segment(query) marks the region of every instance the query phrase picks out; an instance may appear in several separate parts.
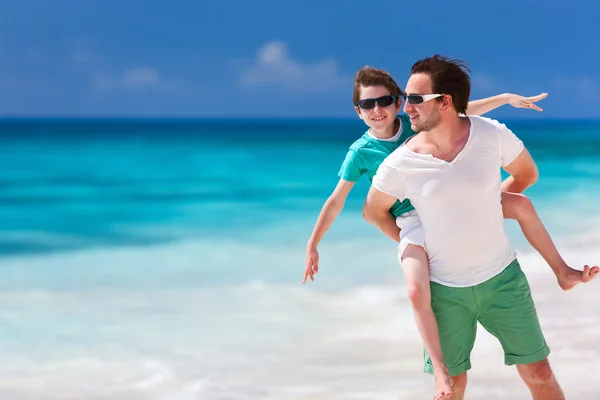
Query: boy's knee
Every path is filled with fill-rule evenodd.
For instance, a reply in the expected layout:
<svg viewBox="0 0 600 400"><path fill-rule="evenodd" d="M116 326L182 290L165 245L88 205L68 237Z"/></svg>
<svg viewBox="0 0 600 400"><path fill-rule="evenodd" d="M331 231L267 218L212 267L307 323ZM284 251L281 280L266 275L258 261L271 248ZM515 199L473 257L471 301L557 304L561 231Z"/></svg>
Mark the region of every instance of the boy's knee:
<svg viewBox="0 0 600 400"><path fill-rule="evenodd" d="M535 214L535 209L530 199L526 196L521 194L517 194L513 203L514 209L514 214L518 217L515 219L525 219Z"/></svg>

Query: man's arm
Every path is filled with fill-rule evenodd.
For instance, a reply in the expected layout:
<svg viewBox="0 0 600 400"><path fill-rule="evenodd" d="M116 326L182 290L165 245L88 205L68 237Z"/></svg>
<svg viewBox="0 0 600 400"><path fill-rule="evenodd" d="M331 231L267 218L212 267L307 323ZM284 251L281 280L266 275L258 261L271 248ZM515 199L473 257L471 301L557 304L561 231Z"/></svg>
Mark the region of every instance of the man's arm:
<svg viewBox="0 0 600 400"><path fill-rule="evenodd" d="M468 104L466 112L467 115L482 115L504 105L509 104L516 108L520 108L533 109L541 112L543 110L534 103L547 97L548 93L543 93L536 96L526 97L514 94L506 93L482 99L470 101Z"/></svg>
<svg viewBox="0 0 600 400"><path fill-rule="evenodd" d="M538 168L527 149L524 147L520 154L509 164L504 167L505 171L511 175L501 183L501 191L506 192L521 193L536 182L539 176Z"/></svg>
<svg viewBox="0 0 600 400"><path fill-rule="evenodd" d="M362 213L365 220L378 228L386 235L396 242L400 242L399 233L400 235L400 230L396 224L395 219L391 213L390 209L398 199L393 196L380 191L371 185Z"/></svg>

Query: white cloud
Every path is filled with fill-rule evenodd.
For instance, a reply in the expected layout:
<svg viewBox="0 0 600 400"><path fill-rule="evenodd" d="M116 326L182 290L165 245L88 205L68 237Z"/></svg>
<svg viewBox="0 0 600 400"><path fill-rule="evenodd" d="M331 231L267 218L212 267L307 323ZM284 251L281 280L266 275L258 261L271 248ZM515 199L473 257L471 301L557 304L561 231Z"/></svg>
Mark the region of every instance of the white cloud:
<svg viewBox="0 0 600 400"><path fill-rule="evenodd" d="M147 89L172 93L180 90L181 85L173 79L165 78L159 69L151 66L142 66L125 67L119 70L114 67L107 67L107 64L99 54L94 51L87 41L81 39L76 41L70 55L70 61L74 64L90 74L91 84L92 90L99 93L106 93L118 91L133 91Z"/></svg>
<svg viewBox="0 0 600 400"><path fill-rule="evenodd" d="M148 89L172 93L179 90L180 86L177 82L163 78L159 70L152 67L145 66L141 67L128 68L120 73L109 73L102 71L98 71L93 74L92 81L92 88L97 92L101 92L105 93L125 90L132 91Z"/></svg>
<svg viewBox="0 0 600 400"><path fill-rule="evenodd" d="M597 81L589 77L581 76L556 76L553 81L554 86L559 89L565 90L566 89L571 90L576 92L583 97L587 99L595 97L600 93L600 86Z"/></svg>
<svg viewBox="0 0 600 400"><path fill-rule="evenodd" d="M97 67L102 64L101 57L92 50L92 47L87 40L81 39L76 39L72 46L72 50L70 56L70 61L76 66L92 68Z"/></svg>
<svg viewBox="0 0 600 400"><path fill-rule="evenodd" d="M149 67L140 67L138 68L133 68L125 70L121 75L120 79L123 85L131 88L153 86L159 83L160 75L159 71L157 69Z"/></svg>
<svg viewBox="0 0 600 400"><path fill-rule="evenodd" d="M292 59L288 53L287 45L281 41L272 41L262 46L257 52L251 63L245 65L241 72L240 79L241 84L251 87L270 85L280 86L295 92L323 92L340 87L348 83L348 78L344 77L339 70L336 60L328 59L310 63L303 63Z"/></svg>

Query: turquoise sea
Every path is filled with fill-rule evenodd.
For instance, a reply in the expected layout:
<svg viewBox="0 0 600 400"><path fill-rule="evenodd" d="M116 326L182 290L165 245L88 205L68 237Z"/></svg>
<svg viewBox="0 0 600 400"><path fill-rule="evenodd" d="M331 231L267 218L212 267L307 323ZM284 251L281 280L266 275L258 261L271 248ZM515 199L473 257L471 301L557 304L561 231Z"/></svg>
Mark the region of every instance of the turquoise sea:
<svg viewBox="0 0 600 400"><path fill-rule="evenodd" d="M0 399L271 399L338 398L319 394L328 389L344 398L378 398L361 375L379 373L386 368L363 362L377 349L371 338L402 341L405 331L414 336L412 315L406 305L393 243L361 219L360 210L369 184L363 181L351 194L344 210L320 246L321 270L315 283L301 286L305 245L321 207L338 180L337 173L350 144L366 130L359 120L264 120L4 119L0 121L0 354ZM600 121L503 121L523 140L540 167L540 181L527 192L567 261L582 249L600 260ZM507 222L509 234L520 255L526 258L532 252L515 223ZM389 326L373 325L373 309L396 316ZM387 371L376 387L385 389L398 379ZM420 376L419 358L402 360ZM532 261L528 268L546 269L542 263ZM334 375L326 365L339 367ZM355 397L344 396L347 388Z"/></svg>

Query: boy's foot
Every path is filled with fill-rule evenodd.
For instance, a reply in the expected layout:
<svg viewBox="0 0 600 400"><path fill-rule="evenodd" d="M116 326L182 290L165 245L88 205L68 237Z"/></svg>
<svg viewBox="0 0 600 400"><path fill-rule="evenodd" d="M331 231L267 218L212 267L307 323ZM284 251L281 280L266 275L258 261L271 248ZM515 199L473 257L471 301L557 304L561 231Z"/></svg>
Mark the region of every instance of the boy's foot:
<svg viewBox="0 0 600 400"><path fill-rule="evenodd" d="M592 280L599 274L600 270L597 266L590 267L586 264L583 271L574 269L570 267L567 267L567 272L557 277L558 283L562 290L568 291L574 287L578 284L582 283L586 283Z"/></svg>
<svg viewBox="0 0 600 400"><path fill-rule="evenodd" d="M438 372L434 370L434 375L436 383L436 393L433 399L434 400L450 399L453 393L452 390L452 380L446 369Z"/></svg>

